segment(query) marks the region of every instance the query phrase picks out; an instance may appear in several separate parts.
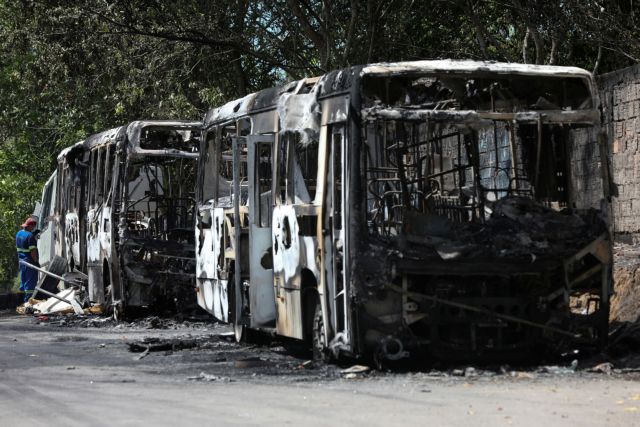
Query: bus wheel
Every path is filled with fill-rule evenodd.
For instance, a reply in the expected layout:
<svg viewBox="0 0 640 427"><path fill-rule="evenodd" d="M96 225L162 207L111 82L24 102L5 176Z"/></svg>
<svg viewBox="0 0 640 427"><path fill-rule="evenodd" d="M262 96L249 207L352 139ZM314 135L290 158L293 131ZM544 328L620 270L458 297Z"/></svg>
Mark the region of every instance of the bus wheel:
<svg viewBox="0 0 640 427"><path fill-rule="evenodd" d="M312 324L312 344L313 358L315 361L328 362L330 358L327 349L324 344L325 326L320 301L317 301Z"/></svg>

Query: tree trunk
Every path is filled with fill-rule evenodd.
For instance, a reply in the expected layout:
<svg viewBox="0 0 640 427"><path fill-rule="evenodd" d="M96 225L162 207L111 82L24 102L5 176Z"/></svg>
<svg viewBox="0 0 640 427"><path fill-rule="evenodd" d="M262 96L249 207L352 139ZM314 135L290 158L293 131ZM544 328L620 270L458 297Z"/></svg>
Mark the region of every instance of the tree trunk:
<svg viewBox="0 0 640 427"><path fill-rule="evenodd" d="M544 60L544 44L536 28L535 24L530 19L527 11L523 6L521 0L511 0L516 13L518 14L523 21L531 38L532 38L535 46L535 54L536 52L535 61L536 64L542 64Z"/></svg>
<svg viewBox="0 0 640 427"><path fill-rule="evenodd" d="M598 50L596 61L592 72L593 75L597 75L599 66L601 61L603 48L602 50L602 45L599 45Z"/></svg>
<svg viewBox="0 0 640 427"><path fill-rule="evenodd" d="M468 0L465 5L463 5L467 15L471 21L474 27L477 41L481 52L484 59L489 59L486 42L484 29L476 11L472 0Z"/></svg>
<svg viewBox="0 0 640 427"><path fill-rule="evenodd" d="M529 28L527 28L526 31L523 41L522 49L523 61L526 64L530 63L529 62L528 53L530 34Z"/></svg>
<svg viewBox="0 0 640 427"><path fill-rule="evenodd" d="M311 23L302 9L298 0L287 0L287 3L305 35L310 39L318 53L321 65L321 69L326 71L328 64L328 42L325 37L326 33L324 35L314 29ZM328 24L326 22L320 22L321 27ZM323 10L325 7L325 2L323 2ZM320 21L323 19L316 18Z"/></svg>
<svg viewBox="0 0 640 427"><path fill-rule="evenodd" d="M347 66L351 65L350 52L353 41L355 26L357 22L358 16L358 4L357 0L350 0L351 15L348 30L346 36L345 44L345 48L342 61L342 65Z"/></svg>
<svg viewBox="0 0 640 427"><path fill-rule="evenodd" d="M558 52L558 48L560 41L561 41L559 36L555 35L553 37L552 35L552 40L549 57L549 61L548 64L551 65L556 65L557 61Z"/></svg>
<svg viewBox="0 0 640 427"><path fill-rule="evenodd" d="M244 96L248 93L247 84L248 80L243 66L241 53L236 48L232 52L233 58L233 66L236 78L237 90L239 96ZM238 5L234 19L234 24L233 29L236 34L243 34L245 29L245 18L247 15L249 5L247 0L238 0Z"/></svg>

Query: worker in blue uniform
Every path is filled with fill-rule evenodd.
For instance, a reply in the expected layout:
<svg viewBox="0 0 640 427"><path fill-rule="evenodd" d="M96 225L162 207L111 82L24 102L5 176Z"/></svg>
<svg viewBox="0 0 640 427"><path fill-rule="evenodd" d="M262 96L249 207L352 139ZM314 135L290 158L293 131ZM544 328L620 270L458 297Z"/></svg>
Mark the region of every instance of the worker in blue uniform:
<svg viewBox="0 0 640 427"><path fill-rule="evenodd" d="M28 217L22 225L22 229L16 233L16 246L19 260L25 261L31 265L39 266L39 259L36 238L33 232L38 222L32 217ZM20 290L24 292L24 301L26 302L30 299L37 284L38 278L38 271L19 262L20 280Z"/></svg>

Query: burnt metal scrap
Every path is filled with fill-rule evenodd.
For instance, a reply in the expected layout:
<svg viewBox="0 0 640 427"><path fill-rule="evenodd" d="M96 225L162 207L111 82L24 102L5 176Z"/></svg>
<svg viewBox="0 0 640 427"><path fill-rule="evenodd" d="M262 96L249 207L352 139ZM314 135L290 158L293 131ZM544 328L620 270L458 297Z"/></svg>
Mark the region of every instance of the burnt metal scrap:
<svg viewBox="0 0 640 427"><path fill-rule="evenodd" d="M172 308L192 299L193 277L195 266L193 230L194 195L197 152L200 134L200 123L179 121L140 121L93 135L65 150L58 156L58 169L44 190L42 206L48 209L49 215L43 218L43 229L39 242L40 249L47 254L60 256L66 259L69 271L80 271L87 275L89 300L121 312L127 307L151 306Z"/></svg>
<svg viewBox="0 0 640 427"><path fill-rule="evenodd" d="M379 359L400 359L421 352L440 358L519 358L534 354L537 349L574 345L599 346L606 340L611 286L611 240L608 230L608 162L600 128L599 102L591 74L578 68L462 61L423 61L348 68L255 93L210 111L205 118L197 187L196 272L198 303L221 321L233 323L239 340L249 329L268 329L285 336L309 340L317 356L344 353ZM599 163L603 179L595 184L601 196L588 199L583 162Z"/></svg>

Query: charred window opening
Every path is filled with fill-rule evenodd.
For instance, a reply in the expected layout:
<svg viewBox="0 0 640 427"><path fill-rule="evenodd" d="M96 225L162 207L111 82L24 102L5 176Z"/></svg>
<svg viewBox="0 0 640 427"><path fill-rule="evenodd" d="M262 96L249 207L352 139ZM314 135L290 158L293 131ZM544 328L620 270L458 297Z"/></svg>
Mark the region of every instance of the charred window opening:
<svg viewBox="0 0 640 427"><path fill-rule="evenodd" d="M85 153L80 149L71 149L61 165L61 172L58 176L58 186L61 196L57 198L56 212L59 213L79 210L81 206L84 206L84 192L87 176L89 162L84 159Z"/></svg>
<svg viewBox="0 0 640 427"><path fill-rule="evenodd" d="M278 154L276 174L277 178L274 183L277 183L277 188L276 193L280 204L285 204L291 201L287 196L291 194L288 188L290 181L288 178L289 174L288 172L290 168L289 163L289 155L291 142L291 138L287 137L280 137L278 140Z"/></svg>
<svg viewBox="0 0 640 427"><path fill-rule="evenodd" d="M279 202L283 204L310 204L314 201L317 187L318 161L318 149L319 145L316 139L306 137L297 132L287 132L281 135L278 146L277 182L278 186Z"/></svg>
<svg viewBox="0 0 640 427"><path fill-rule="evenodd" d="M106 146L97 150L98 157L96 158L98 159L96 167L96 188L95 205L99 206L103 204L104 200L105 176L106 150Z"/></svg>
<svg viewBox="0 0 640 427"><path fill-rule="evenodd" d="M258 192L260 199L260 204L258 212L259 218L259 223L260 227L267 227L271 225L272 197L272 193L271 189L272 183L272 143L258 143L257 148L256 166L257 172L256 176Z"/></svg>
<svg viewBox="0 0 640 427"><path fill-rule="evenodd" d="M202 175L201 182L199 186L199 191L202 191L202 195L201 199L206 202L213 200L216 196L215 191L215 181L213 178L216 172L216 167L215 132L210 132L206 134L205 141L201 154L204 158L202 162Z"/></svg>
<svg viewBox="0 0 640 427"><path fill-rule="evenodd" d="M569 207L571 199L568 148L575 125L570 122L563 123L562 113L591 107L589 88L581 78L555 78L535 79L524 76L514 76L510 78L464 78L447 76L442 78L424 77L364 78L366 122L363 129L367 146L366 160L369 229L371 234L389 236L410 232L419 216L418 222L429 222L429 217L435 215L456 223L484 223L492 214L500 200L512 197L531 198L549 208L559 210ZM550 120L547 111L559 114ZM518 111L526 111L528 115L514 116ZM477 115L483 111L488 113L484 116Z"/></svg>
<svg viewBox="0 0 640 427"><path fill-rule="evenodd" d="M217 176L214 174L213 178L217 183L216 207L225 208L229 208L233 207L234 189L233 183L234 175L233 146L233 139L236 132L236 126L234 125L222 129L222 134L217 139L216 149L218 153ZM242 145L239 152L240 164L239 168L240 190L240 205L245 206L248 202L248 183L247 160L247 150L246 145Z"/></svg>
<svg viewBox="0 0 640 427"><path fill-rule="evenodd" d="M342 201L343 203L342 187L343 167L344 161L342 153L343 134L337 131L342 128L333 128L334 132L332 132L332 146L331 150L332 154L332 162L333 192L332 196L333 200L333 227L338 230L342 229Z"/></svg>
<svg viewBox="0 0 640 427"><path fill-rule="evenodd" d="M115 153L114 147L108 145L105 149L104 177L104 184L103 193L108 205L109 200L112 181L114 165Z"/></svg>
<svg viewBox="0 0 640 427"><path fill-rule="evenodd" d="M65 210L66 211L71 210L75 206L78 199L78 195L80 186L75 184L73 180L72 175L71 169L69 165L65 163L62 169L61 182L63 186L62 192L64 199L60 201L61 205L59 211Z"/></svg>
<svg viewBox="0 0 640 427"><path fill-rule="evenodd" d="M142 129L140 137L140 146L142 149L157 150L163 150L172 149L189 152L197 152L199 143L198 135L197 131L190 129L177 129L173 127L148 126Z"/></svg>
<svg viewBox="0 0 640 427"><path fill-rule="evenodd" d="M106 175L110 173L108 169L109 165L107 164L108 158L108 149L105 145L92 150L90 156L90 180L88 188L89 197L88 198L88 205L89 209L98 209L102 208L105 202L105 191L110 182L107 182Z"/></svg>
<svg viewBox="0 0 640 427"><path fill-rule="evenodd" d="M548 110L573 110L593 108L589 86L585 80L581 78L518 76L514 75L502 77L495 76L485 77L480 74L472 77L448 76L444 74L439 77L368 77L363 80L363 88L366 96L365 100L367 104L379 103L396 106L408 106L415 108L472 110L502 112Z"/></svg>
<svg viewBox="0 0 640 427"><path fill-rule="evenodd" d="M166 240L179 239L183 235L187 237L194 233L189 232L193 224L193 216L195 177L195 163L193 159L166 157L147 157L140 160L132 161L127 172L126 183L128 190L128 197L127 214L128 226L132 236Z"/></svg>
<svg viewBox="0 0 640 427"><path fill-rule="evenodd" d="M96 178L96 174L97 170L95 166L97 163L97 154L95 150L90 153L90 157L89 161L90 165L89 180L88 191L87 206L90 207L94 205L95 195Z"/></svg>
<svg viewBox="0 0 640 427"><path fill-rule="evenodd" d="M311 203L315 198L317 182L318 164L318 140L302 140L299 133L293 134L293 142L295 149L295 156L293 160L294 164L292 172L294 176L296 195L296 201L304 203Z"/></svg>

